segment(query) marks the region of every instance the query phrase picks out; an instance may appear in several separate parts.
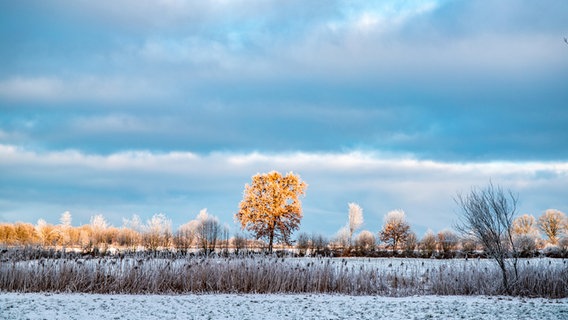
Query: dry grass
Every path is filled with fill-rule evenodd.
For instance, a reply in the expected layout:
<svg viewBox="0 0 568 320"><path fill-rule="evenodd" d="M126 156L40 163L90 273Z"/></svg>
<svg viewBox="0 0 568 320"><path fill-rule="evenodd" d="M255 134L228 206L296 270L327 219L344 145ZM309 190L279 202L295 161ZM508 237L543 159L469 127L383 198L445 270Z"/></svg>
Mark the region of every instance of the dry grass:
<svg viewBox="0 0 568 320"><path fill-rule="evenodd" d="M0 266L0 291L33 292L74 292L97 293L148 294L197 293L331 293L355 295L374 295L397 296L420 295L491 295L504 294L499 269L487 260L449 260L433 263L429 260L413 259L366 259L364 263L359 260L324 258L295 258L255 255L225 257L206 257L194 256L163 258L152 258L143 256L90 258L67 257L4 261ZM523 261L520 267L518 280L513 286L513 295L537 297L560 298L568 296L568 268L565 261L558 260L553 263L549 260L532 259Z"/></svg>

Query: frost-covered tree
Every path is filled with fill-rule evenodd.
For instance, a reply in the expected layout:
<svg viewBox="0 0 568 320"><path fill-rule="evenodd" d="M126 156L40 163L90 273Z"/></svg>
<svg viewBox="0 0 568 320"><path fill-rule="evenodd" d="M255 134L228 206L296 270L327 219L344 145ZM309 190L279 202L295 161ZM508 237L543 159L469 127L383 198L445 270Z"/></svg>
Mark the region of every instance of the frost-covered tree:
<svg viewBox="0 0 568 320"><path fill-rule="evenodd" d="M515 245L523 256L530 256L536 251L537 247L537 242L539 235L537 223L534 217L528 214L523 215L518 217L513 221L513 237Z"/></svg>
<svg viewBox="0 0 568 320"><path fill-rule="evenodd" d="M155 251L160 247L168 247L171 236L171 220L168 219L164 213L159 213L154 215L149 219L144 227L144 233L143 238L145 247L150 250Z"/></svg>
<svg viewBox="0 0 568 320"><path fill-rule="evenodd" d="M61 215L60 220L60 224L59 228L60 232L60 237L59 241L61 245L66 246L70 244L71 240L72 224L71 226L72 220L72 219L71 215L69 211L66 211Z"/></svg>
<svg viewBox="0 0 568 320"><path fill-rule="evenodd" d="M90 220L90 224L92 235L92 241L93 245L97 246L101 243L105 242L105 233L108 227L107 221L106 220L103 215L99 214L98 215L92 216Z"/></svg>
<svg viewBox="0 0 568 320"><path fill-rule="evenodd" d="M241 224L241 228L251 231L257 239L263 238L268 239L268 250L272 252L273 244L275 239L290 244L290 237L293 231L298 229L302 218L302 209L299 197L305 194L306 184L301 180L299 176L291 172L283 177L279 172L273 171L272 172L253 176L251 184L245 185L243 200L240 202L239 211L235 216L236 220Z"/></svg>
<svg viewBox="0 0 568 320"><path fill-rule="evenodd" d="M335 241L336 246L342 249L346 250L349 246L349 241L350 235L349 230L347 226L343 226L337 233L335 237Z"/></svg>
<svg viewBox="0 0 568 320"><path fill-rule="evenodd" d="M366 230L362 230L358 235L355 243L358 250L363 251L361 252L366 252L375 248L376 243L376 239L374 235L371 231Z"/></svg>
<svg viewBox="0 0 568 320"><path fill-rule="evenodd" d="M394 210L387 213L384 218L384 224L382 229L379 234L381 241L387 244L387 247L390 247L393 251L397 251L398 245L405 242L408 236L410 231L410 227L406 220L405 214L403 210Z"/></svg>
<svg viewBox="0 0 568 320"><path fill-rule="evenodd" d="M121 229L119 230L118 239L119 244L123 246L134 248L137 246L142 245L142 237L141 233L143 232L143 223L138 215L133 215L131 219L123 219L123 224Z"/></svg>
<svg viewBox="0 0 568 320"><path fill-rule="evenodd" d="M445 253L448 253L456 250L459 242L459 238L458 237L453 231L449 230L446 229L441 231L437 234L437 238L438 246L441 251Z"/></svg>
<svg viewBox="0 0 568 320"><path fill-rule="evenodd" d="M419 245L420 249L427 257L431 257L434 253L436 250L437 240L435 235L433 231L429 229L428 229L421 240Z"/></svg>
<svg viewBox="0 0 568 320"><path fill-rule="evenodd" d="M349 209L348 214L348 220L349 238L350 244L352 243L353 239L353 235L356 230L360 228L364 221L363 216L363 210L358 204L354 203L349 203L348 206Z"/></svg>
<svg viewBox="0 0 568 320"><path fill-rule="evenodd" d="M55 245L59 239L59 234L53 225L49 224L43 219L39 219L35 227L36 233L41 241L42 245L47 246Z"/></svg>
<svg viewBox="0 0 568 320"><path fill-rule="evenodd" d="M177 230L175 234L173 239L175 248L181 250L185 252L191 248L195 241L197 235L197 231L198 221L193 220L180 226Z"/></svg>
<svg viewBox="0 0 568 320"><path fill-rule="evenodd" d="M217 217L208 215L201 214L207 211L202 211L198 217L199 221L196 232L199 244L201 248L205 253L209 253L214 252L217 246L218 241L222 234L222 228Z"/></svg>
<svg viewBox="0 0 568 320"><path fill-rule="evenodd" d="M535 218L531 215L525 214L514 219L513 224L513 233L517 235L534 235L538 234L537 224Z"/></svg>
<svg viewBox="0 0 568 320"><path fill-rule="evenodd" d="M506 192L501 188L490 183L486 188L473 188L469 194L464 195L458 194L456 198L456 202L461 209L460 222L456 227L456 229L467 235L473 235L484 247L486 253L496 261L501 270L502 276L503 286L507 293L511 292L509 277L509 263L511 263L514 271L515 280L518 276L517 265L517 252L513 237L513 219L516 213L517 197L510 191Z"/></svg>
<svg viewBox="0 0 568 320"><path fill-rule="evenodd" d="M566 227L567 221L566 215L562 212L558 210L554 209L547 209L543 214L538 220L538 224L540 228L549 239L550 244L555 245L558 243L558 239L563 234Z"/></svg>
<svg viewBox="0 0 568 320"><path fill-rule="evenodd" d="M407 237L405 242L403 244L403 248L406 254L412 254L416 248L417 246L417 242L418 242L416 234L414 232L410 231Z"/></svg>

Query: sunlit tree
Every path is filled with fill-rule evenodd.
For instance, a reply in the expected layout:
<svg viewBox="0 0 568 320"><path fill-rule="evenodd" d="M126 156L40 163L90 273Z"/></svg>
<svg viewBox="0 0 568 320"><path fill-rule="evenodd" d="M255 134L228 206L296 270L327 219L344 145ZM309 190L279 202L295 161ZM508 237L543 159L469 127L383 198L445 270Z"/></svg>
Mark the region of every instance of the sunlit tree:
<svg viewBox="0 0 568 320"><path fill-rule="evenodd" d="M107 221L106 220L103 215L99 214L98 215L92 216L90 220L91 233L92 239L92 245L97 246L102 243L105 243L105 233L108 227Z"/></svg>
<svg viewBox="0 0 568 320"><path fill-rule="evenodd" d="M161 213L152 216L152 219L148 220L144 228L144 233L143 238L145 247L150 250L154 251L158 249L158 247L166 247L169 245L169 241L171 237L171 220L168 219L165 214Z"/></svg>
<svg viewBox="0 0 568 320"><path fill-rule="evenodd" d="M385 242L393 251L397 251L399 244L405 242L408 236L410 231L410 227L406 220L405 214L403 210L395 210L387 213L384 218L384 224L382 229L379 234L381 241Z"/></svg>
<svg viewBox="0 0 568 320"><path fill-rule="evenodd" d="M60 233L60 243L62 246L66 246L70 244L71 242L72 223L72 219L71 215L69 211L65 211L61 216L60 219L60 223L59 227Z"/></svg>
<svg viewBox="0 0 568 320"><path fill-rule="evenodd" d="M556 245L560 236L562 235L566 227L566 215L562 212L558 210L554 209L547 209L543 214L538 220L538 224L540 228L547 236L551 244Z"/></svg>
<svg viewBox="0 0 568 320"><path fill-rule="evenodd" d="M517 235L536 235L538 232L536 220L533 216L528 214L523 215L518 217L514 219L513 224L513 233Z"/></svg>
<svg viewBox="0 0 568 320"><path fill-rule="evenodd" d="M522 255L527 256L532 255L535 251L537 247L538 231L538 226L536 221L533 216L528 214L523 215L518 217L513 220L513 236L515 245L521 253Z"/></svg>
<svg viewBox="0 0 568 320"><path fill-rule="evenodd" d="M257 239L264 238L268 239L268 250L272 252L273 244L275 239L290 244L290 237L293 231L298 229L302 218L302 209L299 197L305 194L306 184L301 180L299 176L291 172L283 177L279 172L273 171L272 172L253 176L251 184L246 184L243 199L240 203L239 211L235 216L236 220L241 224L242 229L246 229L252 232Z"/></svg>
<svg viewBox="0 0 568 320"><path fill-rule="evenodd" d="M434 253L436 250L437 240L435 235L433 231L429 229L428 229L424 235L422 239L419 244L420 249L427 257L431 257Z"/></svg>

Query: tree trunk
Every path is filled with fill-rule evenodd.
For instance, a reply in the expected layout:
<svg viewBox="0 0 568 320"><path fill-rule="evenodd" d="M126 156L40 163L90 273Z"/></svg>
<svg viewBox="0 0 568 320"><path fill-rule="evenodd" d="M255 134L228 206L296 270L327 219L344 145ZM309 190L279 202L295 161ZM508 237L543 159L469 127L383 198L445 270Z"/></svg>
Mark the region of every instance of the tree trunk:
<svg viewBox="0 0 568 320"><path fill-rule="evenodd" d="M502 273L502 279L504 288L507 294L511 295L511 291L509 287L507 272L506 268L505 261L499 261L498 263Z"/></svg>
<svg viewBox="0 0 568 320"><path fill-rule="evenodd" d="M274 229L273 227L270 231L269 238L269 253L272 253L273 249L273 243L274 233Z"/></svg>

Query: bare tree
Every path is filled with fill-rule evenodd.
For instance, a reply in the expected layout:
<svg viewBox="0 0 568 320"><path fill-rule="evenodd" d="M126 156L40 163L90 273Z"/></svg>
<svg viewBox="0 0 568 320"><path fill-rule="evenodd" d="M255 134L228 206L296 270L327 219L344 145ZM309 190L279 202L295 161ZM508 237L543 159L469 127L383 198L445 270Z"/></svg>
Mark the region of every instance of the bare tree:
<svg viewBox="0 0 568 320"><path fill-rule="evenodd" d="M515 215L518 198L510 191L505 192L501 187L495 186L490 182L488 186L482 189L476 188L472 188L471 192L466 195L458 194L455 200L461 210L460 222L455 228L465 234L471 234L484 246L486 253L496 261L501 270L504 289L509 293L511 292L509 277L509 261L512 265L514 270L515 282L518 277L517 266L517 253L512 233L513 219Z"/></svg>
<svg viewBox="0 0 568 320"><path fill-rule="evenodd" d="M396 252L400 243L404 243L410 232L410 227L406 220L405 214L403 210L394 210L387 213L384 218L384 224L382 229L380 233L380 239L387 244L387 247L391 247L394 253Z"/></svg>
<svg viewBox="0 0 568 320"><path fill-rule="evenodd" d="M558 210L554 209L547 209L539 219L538 222L540 229L546 234L549 239L550 244L555 245L558 243L558 239L563 233L566 226L566 217L564 213Z"/></svg>
<svg viewBox="0 0 568 320"><path fill-rule="evenodd" d="M429 229L425 234L420 242L419 246L421 251L428 257L432 256L436 250L436 237L433 232L433 231Z"/></svg>
<svg viewBox="0 0 568 320"><path fill-rule="evenodd" d="M406 254L409 255L409 256L413 254L417 246L417 237L415 233L411 231L408 235L405 242L403 243L403 247Z"/></svg>
<svg viewBox="0 0 568 320"><path fill-rule="evenodd" d="M234 250L235 254L238 254L243 251L247 249L247 240L246 236L240 233L238 233L233 237L233 241Z"/></svg>
<svg viewBox="0 0 568 320"><path fill-rule="evenodd" d="M444 231L440 231L437 235L438 244L440 251L441 251L445 254L447 254L451 252L456 250L459 240L458 236L452 231L450 230L442 230Z"/></svg>
<svg viewBox="0 0 568 320"><path fill-rule="evenodd" d="M171 221L163 213L159 213L154 215L151 219L147 221L143 238L145 247L152 251L156 251L160 247L168 247L171 236Z"/></svg>
<svg viewBox="0 0 568 320"><path fill-rule="evenodd" d="M311 235L310 242L311 254L314 255L320 254L324 252L328 245L328 241L323 235L314 233Z"/></svg>
<svg viewBox="0 0 568 320"><path fill-rule="evenodd" d="M221 237L222 229L221 225L216 217L212 216L208 216L205 218L201 217L200 223L197 228L197 236L200 246L204 253L208 254L214 252L217 246L219 238Z"/></svg>
<svg viewBox="0 0 568 320"><path fill-rule="evenodd" d="M296 245L296 247L300 256L304 256L307 254L308 250L310 247L311 241L310 237L307 233L303 232L297 236Z"/></svg>

